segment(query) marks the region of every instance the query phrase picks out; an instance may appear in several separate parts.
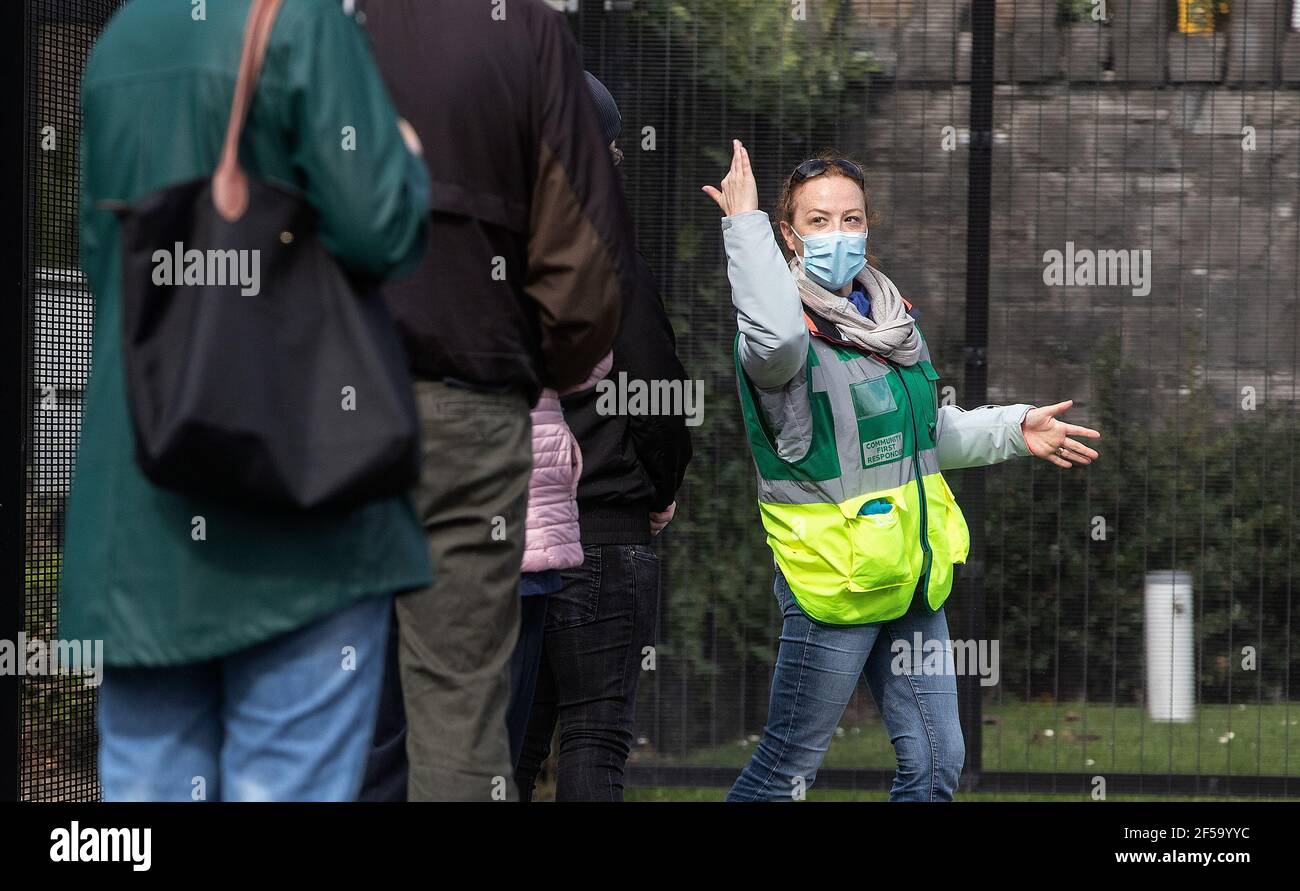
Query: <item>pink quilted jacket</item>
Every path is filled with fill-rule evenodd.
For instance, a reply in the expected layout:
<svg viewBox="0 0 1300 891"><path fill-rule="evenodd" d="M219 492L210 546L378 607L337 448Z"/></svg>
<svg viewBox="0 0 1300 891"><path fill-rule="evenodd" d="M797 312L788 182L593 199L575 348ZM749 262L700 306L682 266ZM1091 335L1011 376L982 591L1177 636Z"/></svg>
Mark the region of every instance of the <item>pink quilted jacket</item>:
<svg viewBox="0 0 1300 891"><path fill-rule="evenodd" d="M579 446L565 422L558 393L551 389L544 389L531 413L533 464L529 487L523 572L571 568L583 564L583 552L580 540L576 492L582 469L582 458ZM612 353L608 353L598 364L587 381L568 392L576 392L593 387L608 374L612 364Z"/></svg>

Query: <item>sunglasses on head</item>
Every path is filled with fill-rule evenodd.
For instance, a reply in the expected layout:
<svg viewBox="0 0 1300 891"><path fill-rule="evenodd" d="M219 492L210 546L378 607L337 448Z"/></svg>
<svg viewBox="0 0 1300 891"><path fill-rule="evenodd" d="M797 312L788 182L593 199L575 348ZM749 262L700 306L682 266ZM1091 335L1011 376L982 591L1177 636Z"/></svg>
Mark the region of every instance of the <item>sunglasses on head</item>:
<svg viewBox="0 0 1300 891"><path fill-rule="evenodd" d="M795 169L790 178L792 185L823 174L830 166L834 167L860 184L865 184L865 176L862 170L857 164L842 158L827 159L815 158L803 162Z"/></svg>

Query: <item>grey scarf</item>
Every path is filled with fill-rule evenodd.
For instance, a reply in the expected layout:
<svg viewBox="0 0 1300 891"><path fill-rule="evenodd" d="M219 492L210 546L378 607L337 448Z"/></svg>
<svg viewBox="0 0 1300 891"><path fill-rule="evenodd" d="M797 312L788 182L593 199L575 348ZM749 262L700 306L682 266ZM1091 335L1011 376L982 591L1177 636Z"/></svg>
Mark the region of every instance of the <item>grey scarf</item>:
<svg viewBox="0 0 1300 891"><path fill-rule="evenodd" d="M866 265L856 278L870 299L872 318L864 317L849 299L829 292L809 279L803 268L802 259L797 255L789 262L804 305L837 326L843 338L854 345L905 366L915 365L920 355L921 339L896 287L883 273Z"/></svg>

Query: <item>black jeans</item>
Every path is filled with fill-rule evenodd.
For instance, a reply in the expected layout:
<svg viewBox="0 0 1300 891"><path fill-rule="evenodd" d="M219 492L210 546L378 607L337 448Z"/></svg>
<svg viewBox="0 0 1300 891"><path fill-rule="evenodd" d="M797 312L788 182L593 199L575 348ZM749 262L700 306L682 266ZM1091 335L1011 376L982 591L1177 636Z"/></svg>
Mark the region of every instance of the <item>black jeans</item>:
<svg viewBox="0 0 1300 891"><path fill-rule="evenodd" d="M564 587L549 597L537 689L515 778L522 801L530 801L538 772L549 754L553 732L560 726L556 800L622 801L623 775L631 744L636 689L641 675L645 648L653 645L660 589L659 557L646 545L585 545L583 566L563 571Z"/></svg>

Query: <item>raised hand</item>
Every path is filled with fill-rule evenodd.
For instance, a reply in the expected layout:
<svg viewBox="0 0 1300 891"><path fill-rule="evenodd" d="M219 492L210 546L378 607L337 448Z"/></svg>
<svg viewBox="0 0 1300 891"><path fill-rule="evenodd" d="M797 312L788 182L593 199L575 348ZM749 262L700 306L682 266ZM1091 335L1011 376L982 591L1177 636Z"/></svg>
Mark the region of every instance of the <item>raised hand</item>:
<svg viewBox="0 0 1300 891"><path fill-rule="evenodd" d="M1094 430L1066 423L1056 418L1072 406L1072 399L1057 404L1032 409L1026 415L1022 423L1022 431L1026 443L1033 455L1068 469L1074 464L1089 464L1099 456L1097 452L1072 438L1076 436L1100 440L1100 433Z"/></svg>
<svg viewBox="0 0 1300 891"><path fill-rule="evenodd" d="M710 185L704 185L701 189L718 204L725 217L759 209L757 187L747 150L739 140L735 139L733 143L733 156L729 173L721 180L721 190Z"/></svg>

